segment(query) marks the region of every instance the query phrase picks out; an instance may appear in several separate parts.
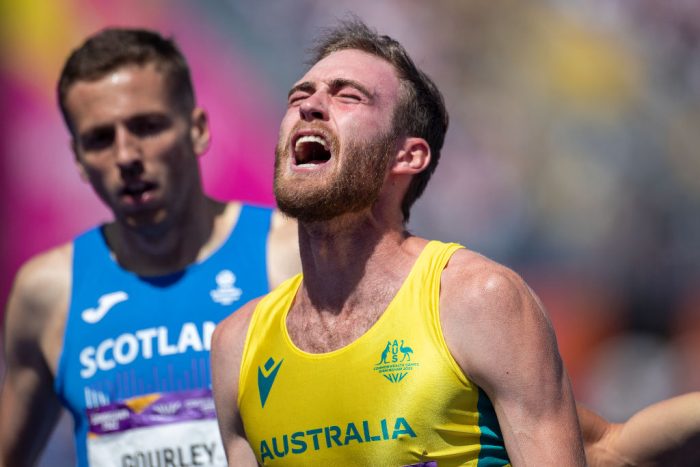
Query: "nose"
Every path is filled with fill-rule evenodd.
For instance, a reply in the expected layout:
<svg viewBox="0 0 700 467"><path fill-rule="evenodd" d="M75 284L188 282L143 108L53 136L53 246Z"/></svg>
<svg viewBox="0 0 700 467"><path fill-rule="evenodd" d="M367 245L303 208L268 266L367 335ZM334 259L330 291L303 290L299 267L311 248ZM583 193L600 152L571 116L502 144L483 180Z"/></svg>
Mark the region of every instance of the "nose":
<svg viewBox="0 0 700 467"><path fill-rule="evenodd" d="M130 133L126 127L118 126L116 130L115 139L115 149L116 161L123 178L132 178L140 175L143 171L141 148L138 137Z"/></svg>
<svg viewBox="0 0 700 467"><path fill-rule="evenodd" d="M321 92L317 91L305 99L300 106L300 116L304 121L323 120L328 120L328 106L327 97Z"/></svg>

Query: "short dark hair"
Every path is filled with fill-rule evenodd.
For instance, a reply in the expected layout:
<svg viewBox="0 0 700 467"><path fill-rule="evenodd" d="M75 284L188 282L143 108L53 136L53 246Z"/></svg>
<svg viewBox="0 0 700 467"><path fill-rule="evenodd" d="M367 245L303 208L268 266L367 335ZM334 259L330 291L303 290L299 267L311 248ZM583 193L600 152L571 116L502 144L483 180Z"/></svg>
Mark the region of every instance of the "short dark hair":
<svg viewBox="0 0 700 467"><path fill-rule="evenodd" d="M443 96L433 81L417 67L403 46L396 40L386 35L380 35L355 16L340 20L337 26L321 32L312 51L313 55L312 65L334 52L349 49L356 49L379 57L393 65L402 84L402 92L393 117L393 130L398 135L423 137L431 148L431 160L426 170L414 176L405 195L401 206L404 222L408 221L412 205L423 193L432 174L437 166L449 122L449 118L445 105Z"/></svg>
<svg viewBox="0 0 700 467"><path fill-rule="evenodd" d="M74 132L66 104L66 97L71 86L77 82L98 80L113 71L126 65L136 65L141 66L152 63L158 66L165 75L171 98L185 111L189 112L194 108L195 98L189 67L185 58L173 40L165 38L155 31L129 28L107 28L87 38L83 44L74 50L68 58L62 70L58 84L58 101L64 119L69 129Z"/></svg>

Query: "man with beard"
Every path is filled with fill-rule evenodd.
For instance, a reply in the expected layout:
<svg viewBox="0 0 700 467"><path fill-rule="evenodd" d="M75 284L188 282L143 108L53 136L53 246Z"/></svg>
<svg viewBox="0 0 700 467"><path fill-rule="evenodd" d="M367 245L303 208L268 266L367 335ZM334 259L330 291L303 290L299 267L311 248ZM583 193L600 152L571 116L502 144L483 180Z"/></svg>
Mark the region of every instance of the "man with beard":
<svg viewBox="0 0 700 467"><path fill-rule="evenodd" d="M552 328L537 298L516 273L460 246L415 237L405 229L412 203L421 195L439 159L448 119L442 96L430 79L417 69L401 45L389 37L377 35L358 21L349 21L329 33L318 48L313 67L291 88L276 153L275 192L280 210L299 220L299 238L303 272L263 298L249 303L216 329L212 347L213 385L220 426L229 462L236 465L466 465L585 465L584 452L569 380L560 358Z"/></svg>
<svg viewBox="0 0 700 467"><path fill-rule="evenodd" d="M298 219L303 272L264 297L249 303L217 327L212 340L212 377L219 424L229 462L236 465L509 465L589 465L604 466L645 465L697 465L700 433L700 394L694 393L650 406L624 424L612 424L582 407L578 408L586 444L586 460L569 381L557 350L554 333L539 300L516 273L460 246L417 238L405 230L412 203L421 195L438 161L448 120L441 94L429 78L417 69L400 44L386 36L380 36L355 19L329 31L318 46L313 66L291 90L276 153L275 192L280 209Z"/></svg>
<svg viewBox="0 0 700 467"><path fill-rule="evenodd" d="M64 67L58 87L59 102L71 136L78 170L114 215L114 220L78 236L74 241L34 257L19 271L7 307L5 334L6 372L0 400L0 466L31 465L38 457L56 421L62 402L73 414L78 465L226 465L215 418L210 388L209 353L210 337L216 324L238 307L298 271L295 227L267 208L210 199L202 190L198 161L209 145L209 128L205 111L196 106L189 69L175 43L150 30L108 29L93 36L71 54Z"/></svg>

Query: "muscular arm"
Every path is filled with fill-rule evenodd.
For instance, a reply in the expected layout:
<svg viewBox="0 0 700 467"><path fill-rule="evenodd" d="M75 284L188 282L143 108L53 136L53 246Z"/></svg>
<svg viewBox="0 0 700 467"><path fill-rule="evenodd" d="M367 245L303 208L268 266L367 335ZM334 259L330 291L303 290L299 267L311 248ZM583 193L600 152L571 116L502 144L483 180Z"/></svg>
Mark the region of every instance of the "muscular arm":
<svg viewBox="0 0 700 467"><path fill-rule="evenodd" d="M239 375L245 338L251 316L257 302L256 300L247 304L218 325L212 337L211 358L212 386L220 432L229 465L244 466L257 466L257 462L254 454L246 439L244 429L237 402L238 396Z"/></svg>
<svg viewBox="0 0 700 467"><path fill-rule="evenodd" d="M695 392L659 402L641 410L624 423L611 423L581 405L577 407L585 442L586 454L590 466L595 467L650 466L700 466L700 392Z"/></svg>
<svg viewBox="0 0 700 467"><path fill-rule="evenodd" d="M509 457L514 466L577 466L585 464L583 447L571 387L560 357L552 327L539 301L516 273L468 251L458 251L448 265L443 274L441 298L441 319L446 340L452 354L467 376L483 389L493 403Z"/></svg>
<svg viewBox="0 0 700 467"><path fill-rule="evenodd" d="M68 291L70 250L64 247L47 253L28 262L18 273L7 305L4 333L6 370L0 396L0 467L32 465L39 456L59 416L61 405L53 390L54 368L61 345L63 324Z"/></svg>

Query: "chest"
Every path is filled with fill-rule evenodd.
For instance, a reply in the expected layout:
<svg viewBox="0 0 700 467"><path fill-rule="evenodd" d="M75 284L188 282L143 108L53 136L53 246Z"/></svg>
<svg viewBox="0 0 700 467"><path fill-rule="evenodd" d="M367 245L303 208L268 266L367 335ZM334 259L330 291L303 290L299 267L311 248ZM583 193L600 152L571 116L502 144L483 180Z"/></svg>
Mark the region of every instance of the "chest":
<svg viewBox="0 0 700 467"><path fill-rule="evenodd" d="M359 338L344 346L325 353L306 353L283 337L275 338L275 331L256 333L259 344L250 347L240 402L240 409L248 438L260 462L274 464L279 461L287 465L401 465L437 459L436 449L446 448L436 427L454 426L477 413L479 390L455 371L428 313L423 313L417 308L401 310L390 308ZM466 446L479 441L475 428L472 436L461 440ZM410 457L419 452L426 457Z"/></svg>
<svg viewBox="0 0 700 467"><path fill-rule="evenodd" d="M298 348L311 353L324 353L331 352L346 346L357 340L367 332L383 315L392 302L400 285L389 286L385 285L372 290L370 294L364 294L361 298L348 299L337 312L327 310L313 305L310 300L303 298L290 309L286 317L286 325L287 331L292 341Z"/></svg>
<svg viewBox="0 0 700 467"><path fill-rule="evenodd" d="M198 390L210 386L209 355L211 337L215 326L244 302L267 292L267 281L263 272L255 273L243 264L217 257L204 264L199 264L180 273L153 279L135 276L108 263L84 262L84 267L74 268L74 280L57 374L57 390L73 408L94 406L156 392Z"/></svg>
<svg viewBox="0 0 700 467"><path fill-rule="evenodd" d="M290 313L287 320L287 328L290 338L297 347L309 353L327 353L346 346L359 338L376 322L382 311L374 310L357 310L350 315L336 316L329 314L325 315L320 313Z"/></svg>

